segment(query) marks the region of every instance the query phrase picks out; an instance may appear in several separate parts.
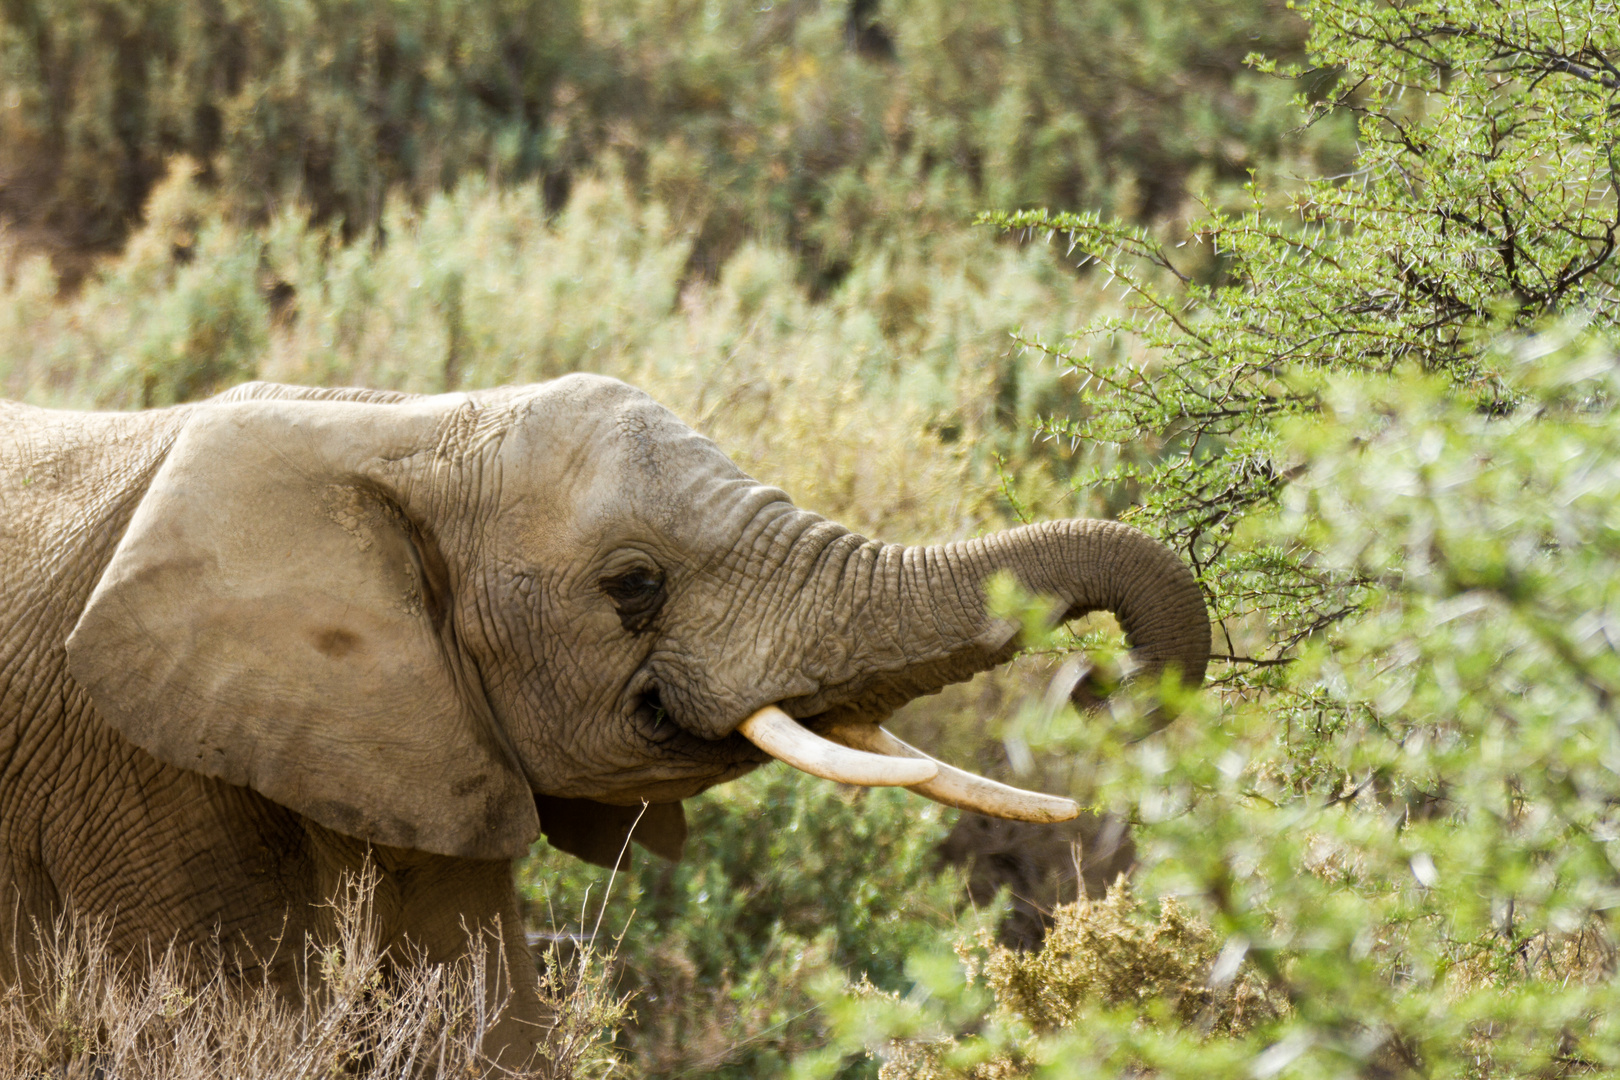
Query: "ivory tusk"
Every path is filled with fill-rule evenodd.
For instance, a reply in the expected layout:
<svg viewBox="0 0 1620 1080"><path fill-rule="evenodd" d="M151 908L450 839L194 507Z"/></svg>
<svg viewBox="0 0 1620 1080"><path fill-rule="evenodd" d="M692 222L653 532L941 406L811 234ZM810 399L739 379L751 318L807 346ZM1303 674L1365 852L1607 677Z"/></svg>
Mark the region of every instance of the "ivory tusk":
<svg viewBox="0 0 1620 1080"><path fill-rule="evenodd" d="M892 757L842 746L813 733L775 706L768 706L751 715L737 730L752 743L772 756L796 768L821 778L859 786L913 786L932 780L941 769L937 762L906 757Z"/></svg>
<svg viewBox="0 0 1620 1080"><path fill-rule="evenodd" d="M1071 799L1018 789L939 762L894 736L875 723L841 725L828 731L831 738L857 750L931 762L938 767L937 777L907 787L911 790L943 804L999 818L1040 823L1050 823L1074 819L1080 812L1080 806Z"/></svg>

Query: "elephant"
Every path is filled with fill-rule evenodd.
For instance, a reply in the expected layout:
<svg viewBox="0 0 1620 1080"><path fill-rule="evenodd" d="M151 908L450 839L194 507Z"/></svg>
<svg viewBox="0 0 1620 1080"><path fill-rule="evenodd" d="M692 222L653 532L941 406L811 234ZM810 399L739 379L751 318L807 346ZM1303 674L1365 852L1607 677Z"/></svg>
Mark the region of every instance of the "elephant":
<svg viewBox="0 0 1620 1080"><path fill-rule="evenodd" d="M164 941L236 943L247 958L284 965L276 943L322 933L323 903L365 861L376 866L379 933L437 963L467 955L470 944L527 957L512 869L538 839L602 865L624 865L628 839L664 858L679 858L687 834L680 801L777 758L841 782L901 785L954 805L1038 821L1073 815L1067 800L1007 789L933 761L877 726L903 703L1008 660L1019 649L1017 627L986 612L983 583L999 570L1061 603L1064 619L1097 609L1115 612L1143 672L1199 686L1210 651L1210 624L1200 587L1177 554L1140 531L1112 520L1059 520L932 547L879 544L794 505L782 491L756 481L645 393L606 376L574 374L541 384L439 395L249 384L199 402L137 413L70 412L0 402L0 886L13 911L0 933L0 979L26 979L29 933L65 912L110 916L111 947L133 957ZM532 963L511 964L513 1004L489 1043L494 1061L521 1065L542 1038Z"/></svg>

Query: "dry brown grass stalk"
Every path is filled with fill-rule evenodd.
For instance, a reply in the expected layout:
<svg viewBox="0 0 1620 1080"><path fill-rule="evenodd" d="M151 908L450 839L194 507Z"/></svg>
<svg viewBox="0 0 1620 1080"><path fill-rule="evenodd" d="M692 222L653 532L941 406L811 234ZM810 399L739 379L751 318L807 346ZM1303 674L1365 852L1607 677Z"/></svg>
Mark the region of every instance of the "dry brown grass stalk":
<svg viewBox="0 0 1620 1080"><path fill-rule="evenodd" d="M610 1038L627 1011L628 998L612 992L607 976L614 957L583 945L568 958L546 953L538 991L552 1024L538 1058L522 1073L499 1069L486 1059L484 1042L510 1000L501 972L506 962L529 963L529 957L485 959L485 949L474 947L456 964L431 964L378 949L371 900L374 877L367 875L347 883L334 904L336 933L331 941L305 948L300 998L285 994L223 962L207 962L175 945L139 964L110 953L104 923L65 918L38 930L40 949L25 965L24 985L0 989L0 1079L48 1077L135 1080L295 1080L342 1077L360 1080L509 1076L517 1080L599 1080L620 1072Z"/></svg>

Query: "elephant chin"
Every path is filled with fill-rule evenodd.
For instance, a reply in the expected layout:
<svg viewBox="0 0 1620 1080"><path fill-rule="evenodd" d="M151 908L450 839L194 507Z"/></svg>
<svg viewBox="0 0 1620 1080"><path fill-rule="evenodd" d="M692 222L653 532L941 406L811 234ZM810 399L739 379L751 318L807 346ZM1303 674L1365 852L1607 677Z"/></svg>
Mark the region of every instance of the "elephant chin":
<svg viewBox="0 0 1620 1080"><path fill-rule="evenodd" d="M1081 812L1074 800L1014 788L946 765L905 743L874 723L846 723L830 728L826 739L809 730L776 706L766 706L744 720L737 732L769 755L803 771L828 780L860 786L901 786L939 803L999 818L1040 823L1070 820Z"/></svg>

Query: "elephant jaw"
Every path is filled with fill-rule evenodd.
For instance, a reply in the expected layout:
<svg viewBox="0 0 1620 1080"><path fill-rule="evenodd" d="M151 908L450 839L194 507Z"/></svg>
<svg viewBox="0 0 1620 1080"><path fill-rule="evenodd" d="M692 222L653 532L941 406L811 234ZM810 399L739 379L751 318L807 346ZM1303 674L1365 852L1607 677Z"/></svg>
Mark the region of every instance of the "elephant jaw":
<svg viewBox="0 0 1620 1080"><path fill-rule="evenodd" d="M943 804L1004 819L1043 823L1071 820L1081 809L1073 800L1014 788L946 765L895 737L875 723L847 723L830 728L827 739L808 730L776 706L766 706L747 718L737 731L767 754L803 771L825 779L860 786L901 786Z"/></svg>

